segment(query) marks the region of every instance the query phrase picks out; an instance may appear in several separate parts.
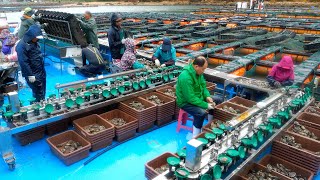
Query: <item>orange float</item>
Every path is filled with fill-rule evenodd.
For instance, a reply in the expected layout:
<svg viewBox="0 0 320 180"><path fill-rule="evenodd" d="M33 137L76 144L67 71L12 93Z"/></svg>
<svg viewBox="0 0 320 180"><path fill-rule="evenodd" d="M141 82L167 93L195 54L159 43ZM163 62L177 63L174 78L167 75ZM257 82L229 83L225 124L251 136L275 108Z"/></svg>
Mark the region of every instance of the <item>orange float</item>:
<svg viewBox="0 0 320 180"><path fill-rule="evenodd" d="M294 61L302 63L300 62L302 62L308 59L310 57L308 56L293 54L285 53L281 56L291 56Z"/></svg>
<svg viewBox="0 0 320 180"><path fill-rule="evenodd" d="M170 20L163 20L163 23L166 24L170 24L174 21Z"/></svg>
<svg viewBox="0 0 320 180"><path fill-rule="evenodd" d="M186 46L183 47L189 49L191 50L198 51L202 49L204 47L205 43L204 43L200 42L202 43L197 43Z"/></svg>
<svg viewBox="0 0 320 180"><path fill-rule="evenodd" d="M211 48L218 45L216 44L208 43L210 44L207 44L208 49L209 48Z"/></svg>
<svg viewBox="0 0 320 180"><path fill-rule="evenodd" d="M242 67L230 73L231 74L239 76L244 76L246 71L246 68L244 67Z"/></svg>
<svg viewBox="0 0 320 180"><path fill-rule="evenodd" d="M223 50L223 54L228 55L233 55L235 50L234 48L227 48Z"/></svg>
<svg viewBox="0 0 320 180"><path fill-rule="evenodd" d="M269 54L261 58L261 60L266 60L270 61L274 59L275 54L274 53L270 53L272 54Z"/></svg>
<svg viewBox="0 0 320 180"><path fill-rule="evenodd" d="M304 84L310 84L308 83L312 82L314 75L309 75L308 77L304 82Z"/></svg>
<svg viewBox="0 0 320 180"><path fill-rule="evenodd" d="M246 55L254 53L258 51L257 49L249 48L240 48L239 51L240 53Z"/></svg>
<svg viewBox="0 0 320 180"><path fill-rule="evenodd" d="M183 56L187 55L186 54L178 52L176 52L176 56L178 57Z"/></svg>
<svg viewBox="0 0 320 180"><path fill-rule="evenodd" d="M226 27L229 28L236 28L237 26L237 24L233 23L228 23Z"/></svg>
<svg viewBox="0 0 320 180"><path fill-rule="evenodd" d="M148 19L148 21L147 19L148 23L156 23L158 21L155 19Z"/></svg>
<svg viewBox="0 0 320 180"><path fill-rule="evenodd" d="M229 60L217 58L211 57L208 58L208 63L211 65L215 65L226 64L230 62Z"/></svg>

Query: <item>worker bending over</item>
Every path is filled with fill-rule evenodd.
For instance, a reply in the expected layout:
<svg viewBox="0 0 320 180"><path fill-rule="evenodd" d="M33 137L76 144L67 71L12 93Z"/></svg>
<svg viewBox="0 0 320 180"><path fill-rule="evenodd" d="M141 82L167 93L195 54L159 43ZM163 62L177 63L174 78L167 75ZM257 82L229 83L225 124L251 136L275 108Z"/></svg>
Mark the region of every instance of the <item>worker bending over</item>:
<svg viewBox="0 0 320 180"><path fill-rule="evenodd" d="M215 104L220 104L223 100L217 96L211 97L210 93L206 87L206 81L203 75L204 71L208 66L208 62L203 56L199 56L189 65L184 67L182 73L179 75L176 87L177 103L178 107L182 109L194 117L193 126L193 137L197 136L201 131L205 117L207 116L208 112L214 108ZM208 120L212 120L212 115Z"/></svg>
<svg viewBox="0 0 320 180"><path fill-rule="evenodd" d="M44 65L44 59L43 59L39 44L38 45L38 40L43 38L42 33L40 26L36 25L31 25L28 30L23 37L19 42L16 47L20 68L21 66L22 76L26 79L27 83L32 90L33 96L37 102L45 98L46 88L46 73Z"/></svg>
<svg viewBox="0 0 320 180"><path fill-rule="evenodd" d="M86 39L89 44L91 44L98 49L99 49L99 46L97 32L97 25L95 20L92 16L91 12L90 11L86 11L81 19L79 19L80 25L85 34Z"/></svg>
<svg viewBox="0 0 320 180"><path fill-rule="evenodd" d="M274 87L279 88L283 86L290 86L293 84L294 80L294 68L293 61L291 57L292 56L283 56L279 63L278 64L273 66L267 77L267 81L269 82L270 86Z"/></svg>
<svg viewBox="0 0 320 180"><path fill-rule="evenodd" d="M75 69L79 71L82 74L87 77L93 77L97 75L98 74L103 74L101 73L105 70L106 64L106 63L102 57L98 49L97 48L86 44L82 46L82 61L83 65L81 68L77 67ZM86 62L88 59L89 64L86 64Z"/></svg>
<svg viewBox="0 0 320 180"><path fill-rule="evenodd" d="M160 67L170 66L174 65L176 60L176 50L172 45L171 41L169 38L165 37L163 40L163 44L162 45L158 47L153 56L152 59L158 67L162 66Z"/></svg>

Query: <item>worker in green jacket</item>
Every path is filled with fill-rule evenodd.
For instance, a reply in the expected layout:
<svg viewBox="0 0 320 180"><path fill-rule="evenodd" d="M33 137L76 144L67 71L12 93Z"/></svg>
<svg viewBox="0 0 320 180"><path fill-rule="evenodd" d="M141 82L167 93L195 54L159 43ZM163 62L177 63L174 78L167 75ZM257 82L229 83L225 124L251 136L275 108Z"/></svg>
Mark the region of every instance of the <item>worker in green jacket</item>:
<svg viewBox="0 0 320 180"><path fill-rule="evenodd" d="M193 126L193 137L197 136L201 131L203 124L204 120L208 113L208 111L214 109L215 104L220 104L223 100L217 96L210 97L212 96L206 87L206 81L204 78L203 74L205 70L208 66L208 61L202 56L198 56L193 62L193 63L185 67L184 68L178 79L176 87L177 105L182 109L194 117Z"/></svg>
<svg viewBox="0 0 320 180"><path fill-rule="evenodd" d="M21 18L21 22L19 26L18 35L18 39L20 40L25 34L28 30L30 26L35 25L39 18L41 18L41 16L40 15L36 16L34 16L35 12L35 10L29 7L28 7L24 9L24 13L22 17ZM41 27L43 28L43 27L48 25L48 23L43 23L45 24Z"/></svg>
<svg viewBox="0 0 320 180"><path fill-rule="evenodd" d="M99 49L99 46L97 32L97 27L95 19L93 18L91 13L90 11L86 11L81 19L79 19L80 25L82 29L85 34L87 42L90 44L91 44L98 49Z"/></svg>

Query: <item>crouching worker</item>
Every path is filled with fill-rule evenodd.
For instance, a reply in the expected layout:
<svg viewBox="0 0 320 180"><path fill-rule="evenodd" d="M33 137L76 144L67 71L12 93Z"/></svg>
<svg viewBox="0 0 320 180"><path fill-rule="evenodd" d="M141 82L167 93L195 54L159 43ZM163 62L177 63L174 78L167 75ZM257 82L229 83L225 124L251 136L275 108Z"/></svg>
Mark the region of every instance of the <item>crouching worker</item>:
<svg viewBox="0 0 320 180"><path fill-rule="evenodd" d="M279 63L278 64L273 66L267 77L267 80L270 85L270 86L274 87L279 88L283 86L290 86L293 84L294 80L294 68L293 61L291 57L292 56L283 56Z"/></svg>
<svg viewBox="0 0 320 180"><path fill-rule="evenodd" d="M178 78L177 84L176 86L177 104L179 107L194 117L193 126L193 137L197 136L201 131L203 124L205 118L210 110L214 109L215 104L221 103L221 100L213 100L217 98L212 98L209 92L206 87L206 82L204 78L203 74L205 70L208 66L208 62L203 56L199 56L194 60L192 64L185 66L182 72ZM207 119L212 120L210 117Z"/></svg>
<svg viewBox="0 0 320 180"><path fill-rule="evenodd" d="M82 50L82 60L83 66L79 68L80 67L75 67L75 70L80 72L82 74L87 77L95 77L96 75L100 75L104 71L106 67L106 63L102 57L98 49L97 48L86 44L81 46ZM86 62L88 59L89 64L86 64Z"/></svg>
<svg viewBox="0 0 320 180"><path fill-rule="evenodd" d="M176 57L176 49L173 47L170 39L165 37L163 40L163 44L157 48L157 49L152 58L152 59L158 67L162 67L175 65Z"/></svg>
<svg viewBox="0 0 320 180"><path fill-rule="evenodd" d="M125 40L124 38L125 50L125 51L122 57L120 62L114 64L116 65L122 69L123 71L127 71L133 69L137 69L144 68L144 65L138 62L136 58L136 52L134 48L135 48L134 40L130 38L126 38Z"/></svg>

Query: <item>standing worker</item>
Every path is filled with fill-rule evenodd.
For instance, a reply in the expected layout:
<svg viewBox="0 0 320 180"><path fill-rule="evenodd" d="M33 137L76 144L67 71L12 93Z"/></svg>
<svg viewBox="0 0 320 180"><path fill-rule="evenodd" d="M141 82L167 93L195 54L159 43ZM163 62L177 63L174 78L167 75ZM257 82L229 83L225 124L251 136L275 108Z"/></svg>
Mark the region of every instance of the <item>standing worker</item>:
<svg viewBox="0 0 320 180"><path fill-rule="evenodd" d="M36 25L32 25L22 38L17 45L16 49L18 57L19 64L22 72L22 76L26 79L27 83L32 90L33 96L37 102L44 99L46 91L46 73L44 65L44 59L43 59L39 44L38 45L38 40L43 38L42 33L40 26Z"/></svg>
<svg viewBox="0 0 320 180"><path fill-rule="evenodd" d="M176 87L177 103L178 107L182 109L194 117L193 126L193 137L197 136L201 131L203 124L205 118L208 113L208 111L213 109L215 105L221 103L222 101L220 98L219 100L217 95L212 97L206 87L206 82L204 78L203 74L205 70L208 66L208 62L203 56L199 56L194 60L192 64L185 66L181 74L179 75ZM209 120L213 120L208 118Z"/></svg>
<svg viewBox="0 0 320 180"><path fill-rule="evenodd" d="M176 50L172 45L171 41L169 38L165 37L163 40L163 44L157 48L157 49L152 58L152 59L158 67L161 66L161 67L170 66L174 65L176 60Z"/></svg>
<svg viewBox="0 0 320 180"><path fill-rule="evenodd" d="M252 0L252 4L251 9L253 12L256 4L256 0Z"/></svg>
<svg viewBox="0 0 320 180"><path fill-rule="evenodd" d="M86 11L81 19L81 21L79 18L80 25L85 34L86 39L89 44L91 44L98 49L99 49L99 46L97 34L97 25L95 20L92 16L91 12L87 11Z"/></svg>
<svg viewBox="0 0 320 180"><path fill-rule="evenodd" d="M18 37L19 40L22 39L22 38L29 28L31 26L36 24L36 20L40 17L33 17L34 13L35 15L35 10L29 7L25 8L23 16L21 18L21 22L19 26ZM47 24L48 23L44 23L45 27Z"/></svg>
<svg viewBox="0 0 320 180"><path fill-rule="evenodd" d="M110 20L111 20L111 26L108 32L108 37L109 45L111 53L112 58L119 61L124 53L125 50L124 39L126 39L128 35L122 27L122 19L119 13L113 13Z"/></svg>
<svg viewBox="0 0 320 180"><path fill-rule="evenodd" d="M97 75L98 74L102 74L106 66L106 63L102 57L98 49L97 48L90 45L82 45L82 56L83 66L80 68L76 67L75 69L77 70L85 76L88 77L93 77ZM89 64L87 66L86 62L88 59Z"/></svg>

